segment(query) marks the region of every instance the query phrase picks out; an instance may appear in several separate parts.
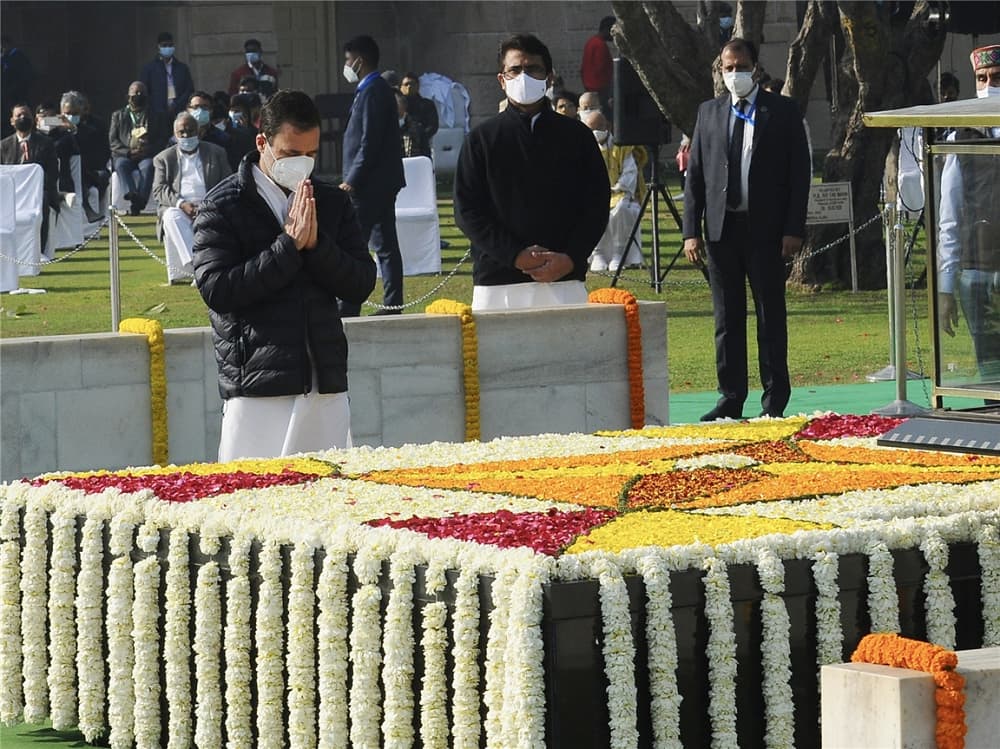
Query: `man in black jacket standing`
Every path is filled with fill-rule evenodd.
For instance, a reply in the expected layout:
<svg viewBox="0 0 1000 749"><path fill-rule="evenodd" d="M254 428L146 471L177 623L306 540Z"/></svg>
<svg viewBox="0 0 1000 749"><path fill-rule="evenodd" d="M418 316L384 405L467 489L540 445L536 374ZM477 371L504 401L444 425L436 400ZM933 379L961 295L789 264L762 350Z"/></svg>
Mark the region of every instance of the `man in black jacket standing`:
<svg viewBox="0 0 1000 749"><path fill-rule="evenodd" d="M349 199L337 186L310 177L319 147L321 117L312 100L302 91L278 91L261 110L261 131L256 138L256 149L243 159L236 174L225 179L206 195L196 220L193 259L196 284L209 309L224 408L219 453L220 462L243 457L268 457L350 446L350 416L347 395L347 344L338 308L337 298L360 304L375 286L375 269Z"/></svg>
<svg viewBox="0 0 1000 749"><path fill-rule="evenodd" d="M610 196L608 173L591 129L577 120L554 113L544 93L552 78L552 60L548 48L533 35L517 35L505 41L500 48L498 81L510 104L505 111L475 128L468 137L459 156L454 190L456 222L472 243L474 285L472 305L474 310L509 309L588 302L584 283L589 257L606 229Z"/></svg>
<svg viewBox="0 0 1000 749"><path fill-rule="evenodd" d="M749 279L755 305L760 376L763 387L761 416L782 417L791 392L787 360L787 326L784 260L799 251L803 242L810 181L810 159L802 118L795 101L760 89L754 78L758 56L752 43L736 37L725 44L720 55L727 93L701 104L692 140L685 186L683 229L685 257L700 267L707 265L714 309L717 376L721 396L715 408L701 417L703 421L740 417L748 391L746 324L747 312L746 283ZM708 250L702 237L703 220Z"/></svg>

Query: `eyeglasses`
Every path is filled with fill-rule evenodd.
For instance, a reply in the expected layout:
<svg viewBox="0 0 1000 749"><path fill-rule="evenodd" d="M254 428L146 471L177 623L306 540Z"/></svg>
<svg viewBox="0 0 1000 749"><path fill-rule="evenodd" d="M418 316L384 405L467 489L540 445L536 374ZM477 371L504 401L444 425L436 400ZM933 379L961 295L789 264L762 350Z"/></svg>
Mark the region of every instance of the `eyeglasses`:
<svg viewBox="0 0 1000 749"><path fill-rule="evenodd" d="M515 66L503 71L502 75L508 80L513 80L523 73L525 73L531 77L540 80L544 79L547 75L547 71L543 65L530 65L525 67L519 66Z"/></svg>

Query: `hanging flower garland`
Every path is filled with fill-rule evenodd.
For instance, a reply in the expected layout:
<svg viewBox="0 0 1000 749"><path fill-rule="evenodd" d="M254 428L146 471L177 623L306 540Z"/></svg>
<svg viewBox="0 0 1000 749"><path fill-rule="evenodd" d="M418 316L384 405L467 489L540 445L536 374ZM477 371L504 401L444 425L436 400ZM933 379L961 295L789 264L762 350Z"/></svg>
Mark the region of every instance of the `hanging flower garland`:
<svg viewBox="0 0 1000 749"><path fill-rule="evenodd" d="M866 551L869 558L867 579L869 592L868 607L872 631L882 633L899 632L899 608L893 568L893 557L885 544L877 541Z"/></svg>
<svg viewBox="0 0 1000 749"><path fill-rule="evenodd" d="M980 582L984 630L982 647L1000 647L1000 536L997 526L985 523L979 530L977 548L981 574Z"/></svg>
<svg viewBox="0 0 1000 749"><path fill-rule="evenodd" d="M166 604L164 634L164 664L166 697L169 706L168 727L168 749L181 749L190 745L192 733L192 712L190 666L190 628L191 604L189 558L189 535L186 529L176 528L170 532L167 555L167 570L165 574L165 594Z"/></svg>
<svg viewBox="0 0 1000 749"><path fill-rule="evenodd" d="M681 699L677 683L678 653L672 613L672 595L670 589L670 573L661 554L648 553L641 556L636 569L642 576L646 594L646 632L648 659L651 721L655 746L671 749L680 749L680 717Z"/></svg>
<svg viewBox="0 0 1000 749"><path fill-rule="evenodd" d="M291 579L288 602L288 632L287 647L289 746L293 749L304 749L316 746L316 661L314 619L315 604L314 585L314 546L301 542L293 547L291 555Z"/></svg>
<svg viewBox="0 0 1000 749"><path fill-rule="evenodd" d="M447 607L443 601L432 601L423 606L421 621L421 641L424 665L420 694L420 733L421 745L425 747L446 747L448 743L446 668L447 623ZM428 565L425 577L425 590L429 596L436 596L444 591L446 583L445 571L441 561L431 559Z"/></svg>
<svg viewBox="0 0 1000 749"><path fill-rule="evenodd" d="M817 666L843 662L843 630L840 620L841 608L839 598L839 587L837 583L839 572L839 558L836 553L821 551L815 555L812 567L813 578L817 589L816 610L817 652Z"/></svg>
<svg viewBox="0 0 1000 749"><path fill-rule="evenodd" d="M158 617L159 613L158 597L160 578L160 564L157 555L153 554L135 564L134 571L135 598L132 610L134 661L130 682L134 687L134 725L136 749L158 749L161 732L160 706L159 651ZM140 549L151 554L150 547L141 545L142 534L140 531Z"/></svg>
<svg viewBox="0 0 1000 749"><path fill-rule="evenodd" d="M737 749L735 684L737 676L736 658L732 655L735 651L734 613L731 600L730 585L726 563L720 559L712 557L705 560L704 565L706 572L703 581L705 592L705 613L710 629L706 651L709 663L710 699L708 710L712 728L713 749Z"/></svg>
<svg viewBox="0 0 1000 749"><path fill-rule="evenodd" d="M322 571L319 578L317 593L319 603L318 632L318 657L320 705L319 710L319 746L323 749L335 749L348 745L348 696L347 687L348 665L348 631L347 580L348 568L345 551L336 549L328 545Z"/></svg>
<svg viewBox="0 0 1000 749"><path fill-rule="evenodd" d="M613 304L623 304L626 324L627 350L627 358L630 398L630 422L633 429L642 429L645 424L645 411L644 376L642 356L642 335L638 304L634 295L625 290L610 288L601 288L590 292L588 300L590 303Z"/></svg>
<svg viewBox="0 0 1000 749"><path fill-rule="evenodd" d="M494 608L489 614L490 625L488 634L485 665L486 683L483 696L483 702L487 711L484 726L487 746L503 746L502 731L503 727L502 720L505 704L504 678L508 665L506 661L507 647L507 613L510 609L512 586L517 575L517 569L512 565L505 565L493 579L491 592Z"/></svg>
<svg viewBox="0 0 1000 749"><path fill-rule="evenodd" d="M790 620L782 595L785 589L784 577L785 571L784 564L770 548L760 550L755 562L764 594L761 604L762 636L762 662L766 728L765 739L768 749L786 748L794 749L794 705L791 684Z"/></svg>
<svg viewBox="0 0 1000 749"><path fill-rule="evenodd" d="M125 513L120 513L111 518L109 551L116 558L112 561L108 576L106 625L107 629L109 686L108 693L108 722L110 727L109 740L112 749L131 749L134 743L135 697L132 685L134 651L131 633L134 580L134 571L130 555L133 547L133 520Z"/></svg>
<svg viewBox="0 0 1000 749"><path fill-rule="evenodd" d="M956 620L954 612L955 603L946 569L949 556L948 546L937 532L931 531L925 537L920 547L928 566L924 587L926 596L926 623L928 640L944 648L954 649L956 642Z"/></svg>
<svg viewBox="0 0 1000 749"><path fill-rule="evenodd" d="M217 747L222 745L221 721L223 710L220 657L222 634L219 563L214 559L210 559L200 566L196 579L194 599L195 607L195 631L193 647L195 663L196 692L194 744L199 747ZM217 556L220 548L219 539L204 524L199 535L201 552L210 557Z"/></svg>
<svg viewBox="0 0 1000 749"><path fill-rule="evenodd" d="M282 654L283 650L282 593L281 585L282 563L278 542L270 540L264 542L259 555L260 584L256 614L256 638L257 726L258 745L265 747L280 747L284 741L284 685Z"/></svg>
<svg viewBox="0 0 1000 749"><path fill-rule="evenodd" d="M878 664L898 668L923 671L932 675L935 685L935 702L937 706L937 722L935 732L937 749L963 749L966 732L964 702L965 678L955 671L958 661L956 653L936 645L899 636L895 634L870 634L862 638L851 658L852 662Z"/></svg>
<svg viewBox="0 0 1000 749"><path fill-rule="evenodd" d="M21 638L21 597L19 588L21 575L20 554L20 506L13 501L6 501L0 509L0 721L4 726L19 723L24 707L21 668L22 657Z"/></svg>
<svg viewBox="0 0 1000 749"><path fill-rule="evenodd" d="M479 441L481 433L480 408L480 392L478 362L478 340L475 321L470 306L453 300L439 299L427 306L425 310L427 314L451 314L459 316L462 336L463 379L466 417L465 441Z"/></svg>
<svg viewBox="0 0 1000 749"><path fill-rule="evenodd" d="M350 745L376 747L380 744L381 694L379 686L379 673L381 662L380 642L381 638L380 611L381 592L378 585L381 572L382 559L370 549L360 549L354 561L354 568L358 583L358 588L353 597L349 655L353 668L349 697Z"/></svg>
<svg viewBox="0 0 1000 749"><path fill-rule="evenodd" d="M49 715L48 689L45 680L39 676L47 673L47 610L48 580L46 576L48 536L48 520L43 507L31 503L25 510L23 523L25 540L21 566L20 592L21 596L22 671L23 675L24 721L30 723L39 723Z"/></svg>
<svg viewBox="0 0 1000 749"><path fill-rule="evenodd" d="M105 703L106 689L104 664L102 656L103 620L102 612L104 551L103 546L104 519L96 514L87 515L82 529L80 547L80 569L77 581L76 605L77 619L77 641L76 664L78 683L78 726L87 741L92 743L105 734Z"/></svg>
<svg viewBox="0 0 1000 749"><path fill-rule="evenodd" d="M453 618L453 703L452 712L453 720L452 733L454 749L479 749L481 735L478 686L480 679L480 671L478 662L479 648L479 571L470 561L460 565L459 575L455 585L456 596Z"/></svg>
<svg viewBox="0 0 1000 749"><path fill-rule="evenodd" d="M382 731L385 749L393 749L412 746L414 738L413 723L413 676L414 672L413 603L413 586L415 578L414 559L411 551L398 549L390 558L391 595L386 608L383 648L384 653L383 678L385 695Z"/></svg>
<svg viewBox="0 0 1000 749"><path fill-rule="evenodd" d="M226 659L225 690L227 748L236 749L252 745L251 709L250 686L253 676L250 665L251 634L250 630L251 608L249 565L250 537L238 534L230 543L228 562L230 577L226 586L226 623L224 633L224 643Z"/></svg>
<svg viewBox="0 0 1000 749"><path fill-rule="evenodd" d="M152 462L164 466L168 461L168 435L167 384L165 360L165 342L161 323L156 320L137 318L130 318L120 321L119 332L145 335L148 341L150 361L150 389L152 436Z"/></svg>
<svg viewBox="0 0 1000 749"><path fill-rule="evenodd" d="M77 721L75 680L76 634L74 603L75 595L76 520L74 516L61 512L50 514L52 526L52 550L49 565L50 581L48 603L49 627L49 662L48 681L53 727L57 730L66 730L75 726Z"/></svg>

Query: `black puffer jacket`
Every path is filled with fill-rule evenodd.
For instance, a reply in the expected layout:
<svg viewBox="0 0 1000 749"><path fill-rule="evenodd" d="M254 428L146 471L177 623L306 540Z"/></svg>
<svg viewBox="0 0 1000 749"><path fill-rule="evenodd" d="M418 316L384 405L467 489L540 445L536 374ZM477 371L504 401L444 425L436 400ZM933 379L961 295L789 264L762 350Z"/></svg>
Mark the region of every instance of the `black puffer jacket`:
<svg viewBox="0 0 1000 749"><path fill-rule="evenodd" d="M197 287L209 308L222 398L241 396L263 397L300 394L305 392L334 393L347 391L347 344L337 305L338 297L356 303L365 301L375 285L376 271L349 200L337 186L312 178L319 225L317 247L299 252L257 190L251 167L260 160L256 150L243 159L237 172L221 182L207 194L196 219L193 261ZM310 354L317 374L318 383L312 383Z"/></svg>

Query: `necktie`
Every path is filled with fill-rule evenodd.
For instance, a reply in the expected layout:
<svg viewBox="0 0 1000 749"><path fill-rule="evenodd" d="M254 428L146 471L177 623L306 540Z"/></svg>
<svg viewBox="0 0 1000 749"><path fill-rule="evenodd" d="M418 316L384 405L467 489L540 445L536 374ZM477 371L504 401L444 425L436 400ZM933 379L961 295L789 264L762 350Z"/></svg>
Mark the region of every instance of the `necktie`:
<svg viewBox="0 0 1000 749"><path fill-rule="evenodd" d="M731 209L738 209L742 202L742 154L743 150L745 121L741 116L744 112L747 101L740 99L738 107L738 114L735 120L729 145L728 162L727 206Z"/></svg>
<svg viewBox="0 0 1000 749"><path fill-rule="evenodd" d="M22 164L27 163L30 161L29 149L28 145L28 141L26 139L21 141L22 151L21 162Z"/></svg>

